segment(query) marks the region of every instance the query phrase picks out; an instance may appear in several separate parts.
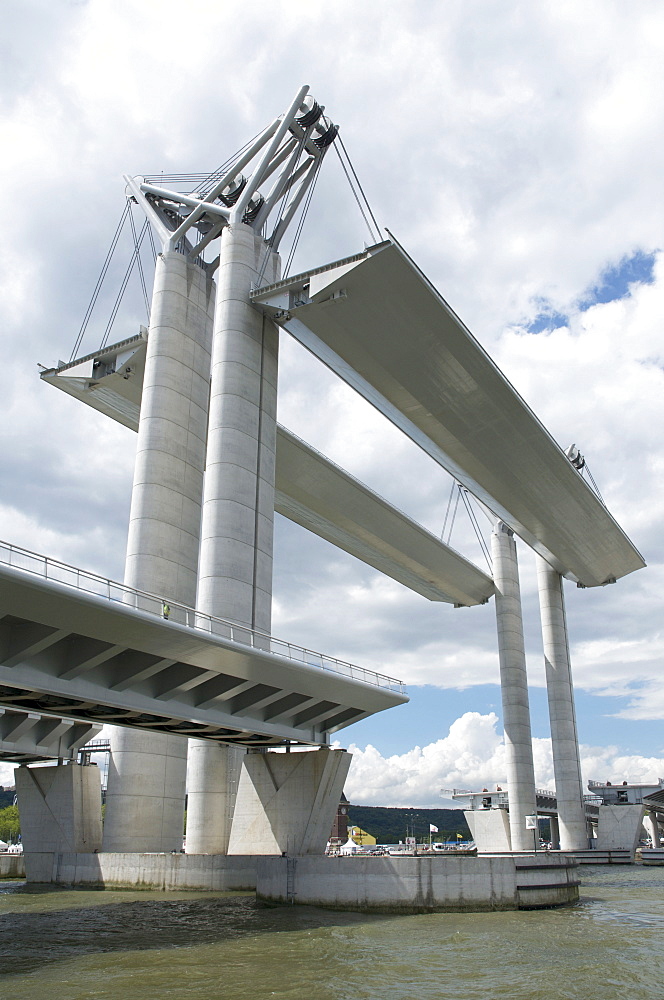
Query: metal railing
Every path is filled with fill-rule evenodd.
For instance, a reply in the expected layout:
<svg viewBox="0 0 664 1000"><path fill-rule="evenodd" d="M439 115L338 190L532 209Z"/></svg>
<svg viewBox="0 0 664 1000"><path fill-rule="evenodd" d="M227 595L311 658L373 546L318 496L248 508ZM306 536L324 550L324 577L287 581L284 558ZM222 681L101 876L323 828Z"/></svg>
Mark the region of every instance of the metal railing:
<svg viewBox="0 0 664 1000"><path fill-rule="evenodd" d="M159 596L145 592L6 542L0 541L0 562L11 567L104 599L133 608L171 622L227 639L261 651L277 654L310 667L335 673L371 685L405 695L405 686L401 681L275 637L245 625L216 617Z"/></svg>

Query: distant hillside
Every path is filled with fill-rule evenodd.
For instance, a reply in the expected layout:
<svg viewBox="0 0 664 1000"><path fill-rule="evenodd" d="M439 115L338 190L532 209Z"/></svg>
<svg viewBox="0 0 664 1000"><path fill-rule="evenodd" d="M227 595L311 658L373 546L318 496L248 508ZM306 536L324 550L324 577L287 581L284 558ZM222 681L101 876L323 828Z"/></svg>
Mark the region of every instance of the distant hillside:
<svg viewBox="0 0 664 1000"><path fill-rule="evenodd" d="M2 809L13 804L14 800L15 792L15 788L9 789L5 788L0 790L0 809Z"/></svg>
<svg viewBox="0 0 664 1000"><path fill-rule="evenodd" d="M394 844L405 840L407 827L409 835L414 835L418 842L429 840L429 824L438 827L439 833L432 836L433 841L457 840L456 834L461 833L464 839L470 839L470 832L461 809L418 809L396 808L350 805L348 813L351 825L356 825L375 837L378 844Z"/></svg>

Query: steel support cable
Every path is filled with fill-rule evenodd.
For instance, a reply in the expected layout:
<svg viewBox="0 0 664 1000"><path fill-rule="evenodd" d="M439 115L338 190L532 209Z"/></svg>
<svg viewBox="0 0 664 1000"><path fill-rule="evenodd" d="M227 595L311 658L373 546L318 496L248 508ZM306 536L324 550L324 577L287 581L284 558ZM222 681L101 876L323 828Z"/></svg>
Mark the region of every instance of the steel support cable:
<svg viewBox="0 0 664 1000"><path fill-rule="evenodd" d="M136 229L132 210L129 216L134 244L134 248L138 270L146 308L146 315L149 322L150 308L148 295L138 243Z"/></svg>
<svg viewBox="0 0 664 1000"><path fill-rule="evenodd" d="M449 516L456 485L457 485L455 480L453 480L452 483L446 509L443 526L441 532L441 541L444 541L445 532Z"/></svg>
<svg viewBox="0 0 664 1000"><path fill-rule="evenodd" d="M455 498L454 503L454 507L452 511L452 518L450 522L450 529L447 536L447 540L446 545L449 545L452 538L452 528L454 527L454 523L456 519L456 513L458 509L459 505L459 490L457 489ZM459 486L458 482L456 485Z"/></svg>
<svg viewBox="0 0 664 1000"><path fill-rule="evenodd" d="M475 514L470 503L468 492L460 486L460 490L464 504L473 527L483 555L487 563L490 572L492 572L492 563L489 551L483 537Z"/></svg>
<svg viewBox="0 0 664 1000"><path fill-rule="evenodd" d="M372 240L375 238L379 243L381 235L380 229L354 167L347 151L343 143L341 136L338 136L338 140L354 179L358 190L374 225L375 232L373 232L368 220L339 151L335 142L335 147L338 156L356 200L371 236Z"/></svg>
<svg viewBox="0 0 664 1000"><path fill-rule="evenodd" d="M368 218L365 212L358 194L354 186L349 173L335 144L335 150L336 152L352 193L355 199L370 235L371 241L374 242L375 237Z"/></svg>
<svg viewBox="0 0 664 1000"><path fill-rule="evenodd" d="M204 177L193 191L199 192L204 196L214 185L223 174L229 169L232 164L240 158L243 154L260 136L262 132L259 132L223 163L212 172Z"/></svg>
<svg viewBox="0 0 664 1000"><path fill-rule="evenodd" d="M309 133L308 130L304 130L297 149L297 155L290 172L291 177L295 174L299 166L301 156ZM287 180L284 187L284 191L281 199L276 217L277 223L273 231L273 236L280 221L289 195L291 190ZM261 287L262 282L269 258L271 247L270 240L266 240L266 248L258 279L258 287ZM265 220L265 226L267 223L267 216Z"/></svg>
<svg viewBox="0 0 664 1000"><path fill-rule="evenodd" d="M149 227L149 221L146 219L138 238L137 246L131 256L129 264L127 268L110 317L106 327L102 341L99 349L102 350L107 344L111 330L121 303L134 266L136 262L138 252Z"/></svg>
<svg viewBox="0 0 664 1000"><path fill-rule="evenodd" d="M313 179L306 197L304 206L302 211L286 265L284 277L288 276L304 224L318 179L323 159L322 155L316 166Z"/></svg>
<svg viewBox="0 0 664 1000"><path fill-rule="evenodd" d="M89 304L85 314L70 357L70 362L74 359L80 347L95 305L101 290L102 285L109 267L115 250L127 218L131 210L130 205L132 205L128 199L113 237Z"/></svg>

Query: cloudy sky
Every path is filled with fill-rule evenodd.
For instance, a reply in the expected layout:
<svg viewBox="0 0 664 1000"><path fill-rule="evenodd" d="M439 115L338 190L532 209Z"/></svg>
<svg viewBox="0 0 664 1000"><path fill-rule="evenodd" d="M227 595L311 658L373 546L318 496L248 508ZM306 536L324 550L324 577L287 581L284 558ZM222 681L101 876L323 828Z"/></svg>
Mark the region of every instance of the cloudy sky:
<svg viewBox="0 0 664 1000"><path fill-rule="evenodd" d="M38 381L38 368L69 357L125 200L122 174L206 172L215 168L286 107L304 82L337 123L379 224L392 231L463 319L563 447L577 442L609 508L647 560L648 568L600 591L565 587L585 777L642 780L664 776L664 613L664 506L659 485L664 474L664 290L663 217L664 9L650 0L524 3L507 0L413 0L402 3L248 0L240 6L209 0L2 0L0 161L7 226L0 248L1 384L1 535L7 541L121 579L136 436ZM357 745L347 792L354 802L436 806L441 788L482 786L505 778L493 605L459 610L426 601L279 517L276 530L274 634L400 678L408 683L412 703L345 731L342 745ZM279 420L438 535L444 525L450 478L296 344L283 340ZM371 239L333 151L326 161L292 270L314 266L361 249ZM533 555L522 545L520 555L538 785L553 785ZM124 245L81 348L98 347L130 249ZM110 340L133 335L146 320L137 286L118 315ZM482 555L468 523L458 515L451 544L482 566Z"/></svg>

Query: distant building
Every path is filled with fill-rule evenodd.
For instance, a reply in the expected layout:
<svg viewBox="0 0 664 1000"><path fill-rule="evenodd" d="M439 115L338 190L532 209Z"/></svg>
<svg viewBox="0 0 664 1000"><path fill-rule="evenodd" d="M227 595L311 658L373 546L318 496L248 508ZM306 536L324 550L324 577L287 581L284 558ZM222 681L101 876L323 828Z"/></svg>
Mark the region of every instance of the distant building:
<svg viewBox="0 0 664 1000"><path fill-rule="evenodd" d="M363 830L358 826L352 826L348 828L349 837L350 837L356 845L363 847L370 846L375 846L377 842L375 837Z"/></svg>
<svg viewBox="0 0 664 1000"><path fill-rule="evenodd" d="M348 813L349 803L344 793L342 793L330 836L330 846L334 847L338 847L344 844L348 841Z"/></svg>

